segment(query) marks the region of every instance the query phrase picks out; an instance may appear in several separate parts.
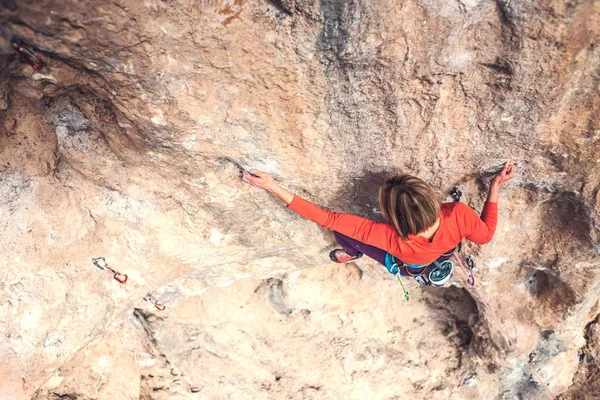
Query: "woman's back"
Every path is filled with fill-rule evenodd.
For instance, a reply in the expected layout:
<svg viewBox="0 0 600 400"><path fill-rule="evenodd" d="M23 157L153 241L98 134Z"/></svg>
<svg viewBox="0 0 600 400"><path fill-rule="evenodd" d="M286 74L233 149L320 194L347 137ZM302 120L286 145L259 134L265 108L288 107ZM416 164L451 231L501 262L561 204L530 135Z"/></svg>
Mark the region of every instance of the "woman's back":
<svg viewBox="0 0 600 400"><path fill-rule="evenodd" d="M395 228L388 223L379 223L354 215L325 210L302 198L295 196L289 207L304 217L315 222L319 225L386 251L403 261L410 264L426 264L434 261L442 254L454 248L464 237L478 244L486 243L490 241L494 233L497 221L497 202L487 202L480 218L470 207L463 203L445 203L441 205L440 225L431 240L420 236L408 234L409 242L402 239Z"/></svg>

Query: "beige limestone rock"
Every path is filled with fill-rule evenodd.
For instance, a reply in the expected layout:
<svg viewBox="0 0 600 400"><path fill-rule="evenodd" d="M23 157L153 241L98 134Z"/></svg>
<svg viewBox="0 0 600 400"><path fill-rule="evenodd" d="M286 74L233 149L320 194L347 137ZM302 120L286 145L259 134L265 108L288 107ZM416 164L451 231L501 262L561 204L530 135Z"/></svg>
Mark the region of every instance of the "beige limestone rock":
<svg viewBox="0 0 600 400"><path fill-rule="evenodd" d="M478 259L477 276L480 287L508 333L557 395L581 399L595 394L589 383L597 374L595 333L590 324L598 318L600 153L598 79L600 12L598 2L432 1L299 1L291 0L137 1L129 0L84 2L2 1L0 24L38 46L48 64L39 74L20 61L4 40L0 53L0 298L6 311L0 322L0 398L210 398L255 396L259 398L392 398L410 393L421 398L541 398L545 395L493 326L490 314L469 287L478 309L475 314L463 289L423 290L412 285L414 303L404 304L397 284L372 262L360 261L355 268L325 265L333 237L287 210L272 197L241 182L231 161L271 173L296 193L330 208L378 218L376 191L386 175L403 169L430 181L443 200L454 185L460 185L468 204L480 210L489 178L506 158L521 162L519 176L501 192L499 227L491 244L465 248ZM130 279L122 286L90 263L98 255ZM142 298L150 293L169 308L161 314ZM443 334L450 325L459 332L449 340ZM468 342L459 335L473 332Z"/></svg>

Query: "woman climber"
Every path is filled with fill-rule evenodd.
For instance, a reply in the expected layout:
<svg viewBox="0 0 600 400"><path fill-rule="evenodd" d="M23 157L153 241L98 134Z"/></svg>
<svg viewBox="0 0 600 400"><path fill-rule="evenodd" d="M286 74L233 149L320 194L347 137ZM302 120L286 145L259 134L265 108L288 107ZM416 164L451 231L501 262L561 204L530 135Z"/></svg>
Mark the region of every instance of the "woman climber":
<svg viewBox="0 0 600 400"><path fill-rule="evenodd" d="M501 170L491 181L487 198L480 217L468 206L462 202L440 203L430 186L421 179L404 174L387 179L379 191L379 204L386 222L379 223L354 215L325 210L279 186L270 175L256 170L248 172L243 169L243 177L245 181L268 191L286 203L290 209L321 226L332 230L341 249L331 250L330 257L334 262L343 263L358 259L364 254L384 265L394 275L413 276L419 283L440 286L448 282L452 274L452 265L448 260L460 246L463 237L477 244L485 244L491 240L495 231L498 217L497 203L499 190L504 184L515 176L517 165L506 162Z"/></svg>

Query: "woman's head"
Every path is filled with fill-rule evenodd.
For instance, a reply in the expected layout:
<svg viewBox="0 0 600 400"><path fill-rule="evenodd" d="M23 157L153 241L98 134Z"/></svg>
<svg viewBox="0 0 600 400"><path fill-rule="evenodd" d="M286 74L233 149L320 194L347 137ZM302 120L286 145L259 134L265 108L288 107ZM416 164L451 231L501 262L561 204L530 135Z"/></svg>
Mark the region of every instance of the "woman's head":
<svg viewBox="0 0 600 400"><path fill-rule="evenodd" d="M379 194L379 201L383 216L391 222L398 232L402 239L407 240L409 234L415 235L424 231L433 226L440 216L440 204L435 194L431 188L427 183L420 179L410 175L402 174L387 179L380 189Z"/></svg>

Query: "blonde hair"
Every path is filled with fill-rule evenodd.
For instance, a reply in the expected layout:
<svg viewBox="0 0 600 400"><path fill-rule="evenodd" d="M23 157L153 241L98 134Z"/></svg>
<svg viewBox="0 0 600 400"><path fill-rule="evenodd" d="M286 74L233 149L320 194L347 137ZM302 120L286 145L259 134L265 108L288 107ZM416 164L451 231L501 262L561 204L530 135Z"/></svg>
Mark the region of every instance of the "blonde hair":
<svg viewBox="0 0 600 400"><path fill-rule="evenodd" d="M424 231L433 226L440 216L440 203L430 186L422 180L416 177L406 174L402 174L387 179L380 189L379 194L379 201L381 210L383 215L396 229L403 240L409 240L407 235L411 234L415 235Z"/></svg>

